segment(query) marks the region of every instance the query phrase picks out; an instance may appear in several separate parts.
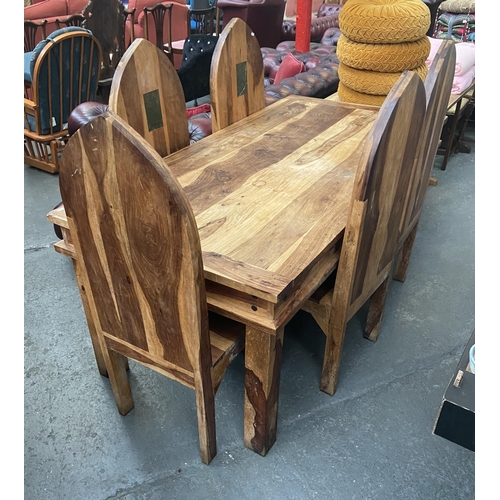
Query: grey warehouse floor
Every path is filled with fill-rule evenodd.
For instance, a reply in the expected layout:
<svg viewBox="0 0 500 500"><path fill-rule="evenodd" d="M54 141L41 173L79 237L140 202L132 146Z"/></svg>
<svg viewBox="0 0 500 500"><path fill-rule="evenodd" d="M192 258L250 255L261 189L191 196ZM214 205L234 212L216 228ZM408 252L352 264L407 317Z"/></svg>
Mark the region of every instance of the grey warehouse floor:
<svg viewBox="0 0 500 500"><path fill-rule="evenodd" d="M99 376L70 259L54 252L55 235L45 216L60 200L58 177L24 165L24 498L28 500L186 500L349 499L358 500L475 499L475 453L432 433L441 399L475 325L475 152L453 155L445 172L439 169L443 158L438 156L432 173L439 185L429 187L406 282L392 281L379 340L374 344L362 338L363 309L348 325L337 394L331 397L318 390L325 337L310 316L301 313L286 327L279 404L277 441L265 458L243 447L243 401L244 359L243 354L229 367L216 398L218 454L208 467L200 462L194 392L138 364L130 362L130 378L136 407L124 418L118 414L107 378Z"/></svg>

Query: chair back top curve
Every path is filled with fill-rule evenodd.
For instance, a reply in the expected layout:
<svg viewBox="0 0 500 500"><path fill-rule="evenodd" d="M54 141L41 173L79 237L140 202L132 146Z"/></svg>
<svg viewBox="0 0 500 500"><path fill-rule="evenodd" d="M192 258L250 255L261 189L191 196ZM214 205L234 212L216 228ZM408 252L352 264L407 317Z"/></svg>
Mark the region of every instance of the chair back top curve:
<svg viewBox="0 0 500 500"><path fill-rule="evenodd" d="M164 157L190 144L184 94L180 80L173 65L163 51L147 40L142 38L137 38L132 43L123 56L116 70L111 86L109 100L109 109L122 118L154 148L160 156Z"/></svg>
<svg viewBox="0 0 500 500"><path fill-rule="evenodd" d="M389 275L396 253L402 218L402 213L412 172L412 165L419 143L425 111L425 91L422 81L416 73L405 70L388 95L380 109L375 122L367 138L358 166L334 289L332 314L346 314L346 322L351 318Z"/></svg>
<svg viewBox="0 0 500 500"><path fill-rule="evenodd" d="M52 134L61 131L67 122L70 113L75 107L83 102L95 100L100 72L102 56L100 44L90 31L79 27L67 27L53 32L46 39L39 42L32 53L30 64L30 71L32 78L32 101L38 108L38 116L30 127L37 130L37 134Z"/></svg>
<svg viewBox="0 0 500 500"><path fill-rule="evenodd" d="M46 30L47 20L45 19L41 21L34 21L24 20L24 51L25 53L33 51L37 44L37 33L39 28L42 35L42 40L46 38Z"/></svg>
<svg viewBox="0 0 500 500"><path fill-rule="evenodd" d="M86 19L84 15L80 13L76 13L71 15L64 17L60 19L59 18L55 20L56 29L59 29L63 27L73 26L77 26L82 27L85 19Z"/></svg>
<svg viewBox="0 0 500 500"><path fill-rule="evenodd" d="M60 166L60 189L76 251L81 264L82 278L97 327L109 348L154 368L190 387L203 378L211 388L211 360L208 315L200 240L195 218L188 200L178 181L156 151L137 132L111 111L107 111L79 129L65 147Z"/></svg>
<svg viewBox="0 0 500 500"><path fill-rule="evenodd" d="M454 42L450 40L446 40L440 45L431 65L424 83L426 95L426 112L421 139L421 143L414 163L414 179L410 184L411 190L409 194L402 232L401 241L405 239L418 222L422 211L430 176L438 148L452 87L455 70L456 53Z"/></svg>
<svg viewBox="0 0 500 500"><path fill-rule="evenodd" d="M212 129L214 133L264 108L264 72L262 55L259 44L248 25L239 18L233 18L221 34L215 49L210 70L210 88Z"/></svg>

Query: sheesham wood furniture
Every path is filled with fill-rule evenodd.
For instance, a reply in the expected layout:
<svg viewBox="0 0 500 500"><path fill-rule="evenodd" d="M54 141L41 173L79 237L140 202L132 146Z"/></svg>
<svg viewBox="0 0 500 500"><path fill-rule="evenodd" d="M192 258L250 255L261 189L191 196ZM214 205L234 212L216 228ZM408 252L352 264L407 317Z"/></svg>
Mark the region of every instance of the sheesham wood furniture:
<svg viewBox="0 0 500 500"><path fill-rule="evenodd" d="M144 7L144 24L145 38L149 40L150 31L154 28L155 35L154 39L157 47L163 50L167 54L173 65L174 61L172 47L172 14L173 4L163 4L159 3L151 7ZM165 22L167 27L167 39L164 41L164 30ZM150 26L150 21L153 20L153 26Z"/></svg>
<svg viewBox="0 0 500 500"><path fill-rule="evenodd" d="M189 138L185 108L180 81L174 68L163 51L144 38L139 38L134 40L122 58L115 72L111 86L108 106L110 110L121 118L137 132L163 157L188 145ZM85 291L81 289L81 297L99 372L102 376L109 376L99 344L95 318L92 313ZM55 244L59 252L71 256L77 281L82 277L81 261L75 254L68 228L64 226L60 227L64 239ZM52 215L57 218L58 209ZM142 78L143 74L148 74L148 78ZM64 212L64 204L61 208Z"/></svg>
<svg viewBox="0 0 500 500"><path fill-rule="evenodd" d="M421 79L413 72L404 72L380 108L378 118L365 143L357 174L342 246L338 268L304 305L303 309L311 313L325 334L326 338L320 389L332 396L336 391L341 358L347 323L368 300L369 309L365 327L365 337L376 337L382 321L383 312L400 233L408 189L412 181L414 159L420 142L420 134L425 114L425 92Z"/></svg>
<svg viewBox="0 0 500 500"><path fill-rule="evenodd" d="M186 106L183 97L183 91L180 80L174 67L165 53L159 48L144 38L137 38L130 46L122 58L114 76L110 91L109 104L109 109L122 118L154 147L160 156L164 157L177 150L189 145L189 137L186 113ZM147 74L147 78L142 77Z"/></svg>
<svg viewBox="0 0 500 500"><path fill-rule="evenodd" d="M216 453L215 395L228 365L244 347L244 325L227 318L208 313L200 239L194 215L185 193L178 181L151 145L116 115L106 112L78 130L68 145L61 163L60 186L68 222L81 266L80 287L85 288L85 295L96 322L97 335L119 413L124 416L133 408L134 403L128 378L126 358L133 359L195 390L201 460L208 465Z"/></svg>
<svg viewBox="0 0 500 500"><path fill-rule="evenodd" d="M31 99L24 98L24 163L51 173L56 173L59 169L59 156L65 145L69 135L66 126L70 112L81 102L95 100L102 57L101 47L96 37L84 28L68 27L51 33L46 40L39 43L33 52L34 56L30 73Z"/></svg>
<svg viewBox="0 0 500 500"><path fill-rule="evenodd" d="M401 234L393 278L401 282L405 281L411 254L428 186L433 184L431 175L432 169L439 145L442 126L446 118L446 110L449 106L450 95L453 81L455 58L455 49L453 41L449 40L442 43L429 69L424 85L426 96L426 112L421 142L414 161L412 179L405 206L404 225ZM376 341L378 332L372 332L366 335L371 340ZM338 102L338 95L326 98Z"/></svg>
<svg viewBox="0 0 500 500"><path fill-rule="evenodd" d="M363 145L377 115L377 111L300 96L290 96L164 158L184 190L193 209L200 234L209 309L246 324L245 360L246 372L244 442L247 447L265 456L276 439L280 369L284 327L308 298L337 266L355 175ZM56 244L56 251L76 257L72 233L63 206L49 214L49 220L63 228L64 241Z"/></svg>
<svg viewBox="0 0 500 500"><path fill-rule="evenodd" d="M453 82L456 56L454 42L448 39L441 44L429 69L424 85L426 96L426 111L421 140L413 166L414 172L407 199L403 224L398 246L399 250L397 255L393 278L401 282L405 281L412 250L416 235L434 163L440 142L440 138Z"/></svg>
<svg viewBox="0 0 500 500"><path fill-rule="evenodd" d="M220 37L215 49L210 70L210 87L212 131L215 132L224 128L251 114L264 108L264 73L262 55L256 38L247 24L239 18L234 18L227 24Z"/></svg>

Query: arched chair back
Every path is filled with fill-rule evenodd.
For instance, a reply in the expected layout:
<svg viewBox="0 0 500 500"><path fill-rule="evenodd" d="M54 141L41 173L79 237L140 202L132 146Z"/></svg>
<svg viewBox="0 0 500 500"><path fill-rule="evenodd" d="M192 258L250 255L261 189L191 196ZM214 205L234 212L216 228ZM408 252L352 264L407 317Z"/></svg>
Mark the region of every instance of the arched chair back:
<svg viewBox="0 0 500 500"><path fill-rule="evenodd" d="M397 263L394 273L394 279L404 282L418 225L422 211L431 173L439 146L440 137L445 118L452 87L455 70L456 51L453 41L445 40L439 47L429 69L424 85L426 94L426 112L420 144L415 160L413 177L410 186L399 243L401 250L398 256Z"/></svg>
<svg viewBox="0 0 500 500"><path fill-rule="evenodd" d="M76 250L82 265L79 285L84 292L93 316L115 400L120 414L126 415L134 406L126 369L128 357L190 388L195 390L201 458L207 465L216 454L215 395L226 367L244 345L244 326L233 321L214 315L215 332L210 330L201 247L196 221L188 199L176 178L151 145L118 116L108 111L82 127L72 136L62 158L60 176L60 188Z"/></svg>
<svg viewBox="0 0 500 500"><path fill-rule="evenodd" d="M364 335L369 337L377 335L381 322L389 280L397 248L401 228L402 214L413 170L412 166L419 144L425 112L425 91L422 81L415 72L405 71L388 95L380 109L372 129L367 138L358 168L336 275L327 280L327 293L321 290L323 297L313 297L304 309L311 312L326 335L326 343L320 389L332 396L336 389L341 355L347 323L358 310L369 300L370 308Z"/></svg>
<svg viewBox="0 0 500 500"><path fill-rule="evenodd" d="M264 73L262 56L259 44L246 23L238 18L233 18L220 35L213 55L210 76L211 115L213 132L220 130L264 108Z"/></svg>
<svg viewBox="0 0 500 500"><path fill-rule="evenodd" d="M125 53L117 68L111 86L109 101L109 109L122 118L148 142L163 157L189 145L189 136L184 95L181 83L173 65L165 54L153 44L144 38L136 38Z"/></svg>
<svg viewBox="0 0 500 500"><path fill-rule="evenodd" d="M24 126L25 148L25 163L53 173L58 171L58 157L68 136L67 129L68 118L72 110L82 102L95 100L99 78L102 54L99 42L88 29L76 27L68 27L55 31L39 43L31 53L29 64L29 74L31 89L31 99L25 99L25 121Z"/></svg>

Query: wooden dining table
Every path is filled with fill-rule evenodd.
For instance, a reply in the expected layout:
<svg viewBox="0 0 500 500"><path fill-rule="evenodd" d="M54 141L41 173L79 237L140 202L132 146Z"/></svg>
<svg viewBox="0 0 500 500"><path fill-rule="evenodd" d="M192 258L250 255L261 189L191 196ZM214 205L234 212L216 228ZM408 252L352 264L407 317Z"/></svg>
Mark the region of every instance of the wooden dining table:
<svg viewBox="0 0 500 500"><path fill-rule="evenodd" d="M304 303L337 266L357 168L367 137L379 110L375 108L299 96L289 96L240 121L164 158L164 163L177 177L193 208L200 234L209 309L246 324L245 364L244 445L265 457L276 439L281 361L285 326L301 308ZM75 257L63 206L48 214L49 220L63 229L64 240L56 244L56 251Z"/></svg>

